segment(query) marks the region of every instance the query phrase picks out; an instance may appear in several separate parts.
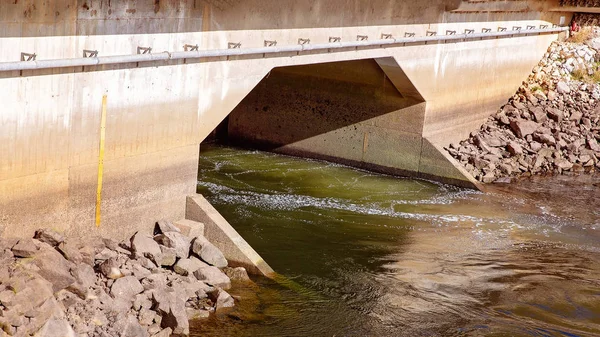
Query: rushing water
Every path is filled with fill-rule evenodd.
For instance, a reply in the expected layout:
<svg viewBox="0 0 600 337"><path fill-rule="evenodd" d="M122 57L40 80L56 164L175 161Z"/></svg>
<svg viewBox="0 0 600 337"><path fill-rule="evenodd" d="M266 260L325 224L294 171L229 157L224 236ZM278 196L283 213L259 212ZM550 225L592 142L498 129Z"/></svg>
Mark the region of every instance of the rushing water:
<svg viewBox="0 0 600 337"><path fill-rule="evenodd" d="M238 287L231 292L241 300L233 311L217 315L194 329L194 334L205 336L600 336L600 177L559 177L523 181L517 184L494 187L483 193L420 181L379 175L329 163L209 145L201 152L199 189L223 215L281 276L275 280L255 279L256 286Z"/></svg>

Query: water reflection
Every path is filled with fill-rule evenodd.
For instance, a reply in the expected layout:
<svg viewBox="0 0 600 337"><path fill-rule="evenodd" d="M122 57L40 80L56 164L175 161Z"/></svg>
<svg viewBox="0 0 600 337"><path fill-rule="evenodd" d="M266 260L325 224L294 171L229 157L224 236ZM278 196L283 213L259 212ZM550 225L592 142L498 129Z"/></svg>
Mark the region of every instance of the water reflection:
<svg viewBox="0 0 600 337"><path fill-rule="evenodd" d="M493 187L482 193L419 181L381 176L336 165L257 152L210 146L201 156L199 189L285 280L280 283L257 278L255 287L238 287L237 294L242 300L234 311L215 316L195 329L197 335L234 336L495 336L515 335L536 336L600 336L600 191L598 177L565 177L522 181L516 185Z"/></svg>

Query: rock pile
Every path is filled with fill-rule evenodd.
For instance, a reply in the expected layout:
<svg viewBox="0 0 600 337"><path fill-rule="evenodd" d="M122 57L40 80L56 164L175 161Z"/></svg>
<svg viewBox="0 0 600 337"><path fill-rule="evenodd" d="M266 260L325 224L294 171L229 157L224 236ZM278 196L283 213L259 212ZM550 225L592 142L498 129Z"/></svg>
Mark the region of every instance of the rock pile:
<svg viewBox="0 0 600 337"><path fill-rule="evenodd" d="M598 103L600 99L599 72L596 60L599 53L587 45L562 42L556 42L549 49L544 58L510 101L486 121L479 131L471 134L470 138L457 144L451 144L446 150L455 158L478 180L485 183L497 181L506 181L515 176L536 174L593 171L600 169L600 107Z"/></svg>
<svg viewBox="0 0 600 337"><path fill-rule="evenodd" d="M130 241L118 243L110 239L95 239L93 245L85 245L69 241L56 232L44 229L37 231L34 238L16 239L0 239L0 336L38 336L42 337L89 336L120 336L124 337L189 335L189 320L208 317L210 312L234 306L234 299L226 291L231 285L230 275L234 280L249 281L246 271L242 268L227 268L227 261L219 250L202 236L191 238L183 234L179 228L167 222L162 221L157 224L154 236L138 233L133 236Z"/></svg>

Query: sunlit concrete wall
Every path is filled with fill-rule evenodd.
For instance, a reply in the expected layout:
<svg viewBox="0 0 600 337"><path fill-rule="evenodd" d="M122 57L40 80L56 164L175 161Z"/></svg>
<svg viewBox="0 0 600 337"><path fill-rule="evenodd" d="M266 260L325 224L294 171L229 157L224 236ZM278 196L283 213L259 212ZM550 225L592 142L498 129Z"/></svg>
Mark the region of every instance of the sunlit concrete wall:
<svg viewBox="0 0 600 337"><path fill-rule="evenodd" d="M476 127L505 100L511 95L543 54L555 35L542 35L516 38L387 48L352 49L339 52L290 54L273 57L218 58L198 61L95 67L0 73L0 88L3 100L0 109L0 223L8 225L12 235L29 235L38 227L52 227L77 235L103 233L124 236L162 217L175 219L184 216L185 196L195 191L199 144L271 70L277 67L351 60L393 58L395 62L381 65L394 85L394 68L401 69L425 101L422 136L420 173L468 180L440 150L440 146L461 138ZM461 5L458 1L335 0L157 1L57 0L41 1L0 1L0 62L18 61L21 52L36 53L38 59L81 57L84 49L98 50L101 55L135 54L138 47L152 47L155 52L182 50L184 44L198 44L201 49L227 48L229 42L241 43L243 48L264 46L264 40L276 40L279 46L297 44L299 38L311 39L311 43L325 43L333 36L352 42L361 34L377 40L383 33L402 37L406 31L422 36L428 31L457 30L535 25L558 22L560 13L542 14L535 12L451 12ZM103 94L108 96L102 226L97 230L94 223L98 167L101 104Z"/></svg>

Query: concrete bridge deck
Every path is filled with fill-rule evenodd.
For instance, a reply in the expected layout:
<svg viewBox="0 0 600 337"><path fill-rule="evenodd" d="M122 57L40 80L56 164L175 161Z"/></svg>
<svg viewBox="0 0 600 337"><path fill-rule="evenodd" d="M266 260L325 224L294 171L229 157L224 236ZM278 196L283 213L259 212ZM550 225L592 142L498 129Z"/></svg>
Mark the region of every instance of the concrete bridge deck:
<svg viewBox="0 0 600 337"><path fill-rule="evenodd" d="M436 0L420 2L337 0L283 1L112 1L55 0L39 4L30 1L0 2L0 86L4 97L0 115L0 220L16 235L28 235L41 225L83 236L91 231L123 237L159 218L180 219L184 214L186 196L195 193L199 145L231 112L230 135L246 142L258 141L282 152L301 153L367 166L380 171L407 174L470 186L475 182L440 149L451 142L463 138L512 95L560 32L553 26L570 20L570 13L544 11L528 2L526 11L492 10L498 4L477 4L477 10L465 10L468 2ZM35 61L20 61L21 53L36 54ZM98 58L83 58L83 50L98 51ZM95 227L97 203L102 215L100 227Z"/></svg>

